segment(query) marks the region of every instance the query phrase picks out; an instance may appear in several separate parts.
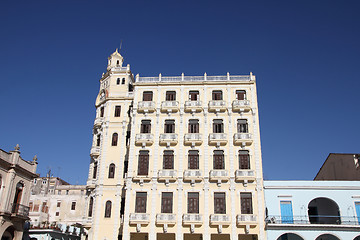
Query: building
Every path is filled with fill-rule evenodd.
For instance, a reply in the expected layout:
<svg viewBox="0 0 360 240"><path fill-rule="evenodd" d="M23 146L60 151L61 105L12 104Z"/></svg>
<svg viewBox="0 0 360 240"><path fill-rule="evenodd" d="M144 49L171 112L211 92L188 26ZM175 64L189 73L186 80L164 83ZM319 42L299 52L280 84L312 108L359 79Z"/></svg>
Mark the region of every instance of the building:
<svg viewBox="0 0 360 240"><path fill-rule="evenodd" d="M0 149L0 222L1 220L0 229L0 238L3 240L8 240L12 239L19 240L22 238L25 220L28 220L30 191L31 183L35 177L37 177L36 171L37 165L37 160L36 155L32 161L27 161L21 158L19 145L17 145L13 151L7 152Z"/></svg>
<svg viewBox="0 0 360 240"><path fill-rule="evenodd" d="M353 180L360 181L360 167L359 158L360 154L354 154L334 153L330 153L319 171L314 179L315 180Z"/></svg>
<svg viewBox="0 0 360 240"><path fill-rule="evenodd" d="M100 89L96 102L96 114L93 133L93 145L91 149L91 161L87 185L89 192L87 216L84 222L89 234L88 239L118 239L130 240L161 239L194 240L239 239L246 240L265 239L264 224L264 205L262 181L262 164L256 86L254 75L235 76L228 74L224 76L189 76L165 77L160 74L158 77L134 77L129 66L123 67L123 57L116 51L109 57L107 71L100 80Z"/></svg>
<svg viewBox="0 0 360 240"><path fill-rule="evenodd" d="M55 239L61 239L60 237L67 239L80 239L81 229L87 201L86 189L86 185L71 185L60 178L56 177L40 177L35 179L34 178L30 199L29 209L30 211L30 222L31 226L29 232L29 237L35 237L48 235Z"/></svg>
<svg viewBox="0 0 360 240"><path fill-rule="evenodd" d="M267 215L266 220L266 226L267 236L269 240L360 240L360 182L356 181L264 181L265 198Z"/></svg>

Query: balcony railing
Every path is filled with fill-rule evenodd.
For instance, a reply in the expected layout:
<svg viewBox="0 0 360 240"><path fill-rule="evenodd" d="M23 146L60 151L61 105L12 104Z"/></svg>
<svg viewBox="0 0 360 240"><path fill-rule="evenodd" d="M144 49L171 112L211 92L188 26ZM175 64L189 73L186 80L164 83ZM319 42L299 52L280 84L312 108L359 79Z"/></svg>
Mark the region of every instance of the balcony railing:
<svg viewBox="0 0 360 240"><path fill-rule="evenodd" d="M325 225L357 225L360 229L360 218L356 216L341 216L319 215L314 215L304 216L306 215L298 216L299 215L290 216L270 215L272 216L268 216L265 220L267 224L295 224L314 225L318 226Z"/></svg>
<svg viewBox="0 0 360 240"><path fill-rule="evenodd" d="M96 146L94 147L92 147L90 153L91 156L99 156L100 154L100 147Z"/></svg>
<svg viewBox="0 0 360 240"><path fill-rule="evenodd" d="M156 223L159 224L175 224L176 222L176 214L166 213L161 213L156 215Z"/></svg>
<svg viewBox="0 0 360 240"><path fill-rule="evenodd" d="M184 135L184 143L186 144L197 145L201 145L202 143L202 134L198 133L188 133Z"/></svg>
<svg viewBox="0 0 360 240"><path fill-rule="evenodd" d="M203 107L202 109L202 102L200 101L186 101L185 104L185 111L194 111L198 112L202 111Z"/></svg>
<svg viewBox="0 0 360 240"><path fill-rule="evenodd" d="M95 119L94 124L95 127L100 127L102 123L104 120L104 118L103 117L99 117Z"/></svg>
<svg viewBox="0 0 360 240"><path fill-rule="evenodd" d="M223 170L215 169L216 170L211 170L209 174L210 180L221 180L221 181L225 180L225 181L229 179L228 171L227 170Z"/></svg>
<svg viewBox="0 0 360 240"><path fill-rule="evenodd" d="M178 134L174 133L163 133L165 134L160 134L160 144L165 144L176 145L178 142Z"/></svg>
<svg viewBox="0 0 360 240"><path fill-rule="evenodd" d="M155 110L155 102L151 101L142 101L138 102L138 111L141 112L154 112Z"/></svg>
<svg viewBox="0 0 360 240"><path fill-rule="evenodd" d="M29 207L21 204L13 203L11 207L11 213L14 214L19 215L17 216L28 217L29 215Z"/></svg>
<svg viewBox="0 0 360 240"><path fill-rule="evenodd" d="M209 111L225 111L226 109L226 101L222 100L211 100L213 101L209 101Z"/></svg>
<svg viewBox="0 0 360 240"><path fill-rule="evenodd" d="M249 75L232 75L234 76L229 75L227 75L222 76L172 76L146 77L136 77L136 82L173 82L190 81L192 82L205 81L251 81L251 76Z"/></svg>
<svg viewBox="0 0 360 240"><path fill-rule="evenodd" d="M209 144L217 144L224 145L226 144L228 140L227 139L227 134L225 133L210 133L209 136Z"/></svg>
<svg viewBox="0 0 360 240"><path fill-rule="evenodd" d="M179 110L179 102L177 101L163 101L161 104L161 110L164 111L170 111L175 112Z"/></svg>
<svg viewBox="0 0 360 240"><path fill-rule="evenodd" d="M253 143L252 136L250 133L235 133L234 136L234 144L240 144L251 145L252 141Z"/></svg>
<svg viewBox="0 0 360 240"><path fill-rule="evenodd" d="M252 214L240 214L238 215L237 216L237 224L239 225L252 224L256 224L257 222L257 216Z"/></svg>
<svg viewBox="0 0 360 240"><path fill-rule="evenodd" d="M183 176L184 180L187 181L202 181L202 177L203 178L201 170L193 169L188 169L190 170L185 170Z"/></svg>
<svg viewBox="0 0 360 240"><path fill-rule="evenodd" d="M168 180L166 179L170 180L172 179L176 180L177 174L177 170L167 169L163 169L158 171L158 179L161 180Z"/></svg>
<svg viewBox="0 0 360 240"><path fill-rule="evenodd" d="M240 169L239 169L235 171L235 176L237 181L246 180L255 180L255 174L254 170Z"/></svg>
<svg viewBox="0 0 360 240"><path fill-rule="evenodd" d="M251 110L250 101L248 100L234 100L232 104L232 107L233 111L247 111Z"/></svg>
<svg viewBox="0 0 360 240"><path fill-rule="evenodd" d="M201 214L183 214L183 223L189 225L193 224L197 225L201 225L203 223L203 219Z"/></svg>
<svg viewBox="0 0 360 240"><path fill-rule="evenodd" d="M149 222L149 214L143 213L131 213L129 217L130 224L148 224Z"/></svg>
<svg viewBox="0 0 360 240"><path fill-rule="evenodd" d="M139 133L141 134L136 134L135 139L135 143L138 144L142 144L144 143L145 145L149 145L153 144L154 138L153 134L149 133Z"/></svg>
<svg viewBox="0 0 360 240"><path fill-rule="evenodd" d="M229 225L230 223L230 215L224 214L211 214L210 217L210 224L215 225Z"/></svg>

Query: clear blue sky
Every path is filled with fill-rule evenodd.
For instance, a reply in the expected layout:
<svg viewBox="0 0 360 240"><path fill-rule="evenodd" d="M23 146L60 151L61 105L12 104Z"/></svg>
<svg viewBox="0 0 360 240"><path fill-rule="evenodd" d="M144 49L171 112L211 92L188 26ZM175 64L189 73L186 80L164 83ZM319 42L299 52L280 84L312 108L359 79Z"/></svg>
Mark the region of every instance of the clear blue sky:
<svg viewBox="0 0 360 240"><path fill-rule="evenodd" d="M312 179L330 152L359 153L360 113L359 109L360 69L360 1L155 1L17 1L3 0L0 4L0 112L0 148L9 151L19 142L23 158L30 160L37 153L39 161L38 172L44 175L49 167L53 173L72 183L86 183L95 111L94 103L99 87L99 79L106 68L107 58L123 40L121 53L134 72L143 76L164 75L179 75L183 72L187 75L207 75L248 74L251 70L257 77L264 173L265 179Z"/></svg>

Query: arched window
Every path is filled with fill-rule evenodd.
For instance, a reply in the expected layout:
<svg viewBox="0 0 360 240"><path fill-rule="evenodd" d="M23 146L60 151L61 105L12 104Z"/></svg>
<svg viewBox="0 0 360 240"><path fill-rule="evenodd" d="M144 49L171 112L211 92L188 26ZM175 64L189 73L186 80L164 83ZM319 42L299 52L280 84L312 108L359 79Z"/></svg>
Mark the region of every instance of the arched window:
<svg viewBox="0 0 360 240"><path fill-rule="evenodd" d="M117 146L118 138L118 134L116 133L115 132L112 136L112 146Z"/></svg>
<svg viewBox="0 0 360 240"><path fill-rule="evenodd" d="M16 190L14 199L13 204L12 213L18 213L21 201L22 193L24 187L23 183L19 182L18 182L16 186Z"/></svg>
<svg viewBox="0 0 360 240"><path fill-rule="evenodd" d="M108 178L114 178L115 172L115 163L114 165L113 163L109 165L109 171Z"/></svg>
<svg viewBox="0 0 360 240"><path fill-rule="evenodd" d="M107 201L105 207L105 218L110 218L111 216L111 205L112 205L111 201Z"/></svg>
<svg viewBox="0 0 360 240"><path fill-rule="evenodd" d="M117 78L117 85L121 84L120 83L120 78Z"/></svg>
<svg viewBox="0 0 360 240"><path fill-rule="evenodd" d="M101 135L97 135L96 146L100 146L101 141L100 136Z"/></svg>
<svg viewBox="0 0 360 240"><path fill-rule="evenodd" d="M97 162L95 162L93 168L93 179L96 179L97 173L97 165L98 167Z"/></svg>
<svg viewBox="0 0 360 240"><path fill-rule="evenodd" d="M90 197L88 211L88 217L92 217L93 207L93 197Z"/></svg>
<svg viewBox="0 0 360 240"><path fill-rule="evenodd" d="M120 84L125 84L125 78L122 78L122 83Z"/></svg>
<svg viewBox="0 0 360 240"><path fill-rule="evenodd" d="M277 240L302 240L304 239L296 234L292 233L286 233L284 234L282 234L279 238L278 236Z"/></svg>
<svg viewBox="0 0 360 240"><path fill-rule="evenodd" d="M320 235L320 236L315 239L317 240L340 240L339 238L331 234L324 234Z"/></svg>
<svg viewBox="0 0 360 240"><path fill-rule="evenodd" d="M311 201L308 206L308 212L309 220L311 224L341 224L341 221L339 209L337 203L330 199L319 197L321 198L316 198Z"/></svg>

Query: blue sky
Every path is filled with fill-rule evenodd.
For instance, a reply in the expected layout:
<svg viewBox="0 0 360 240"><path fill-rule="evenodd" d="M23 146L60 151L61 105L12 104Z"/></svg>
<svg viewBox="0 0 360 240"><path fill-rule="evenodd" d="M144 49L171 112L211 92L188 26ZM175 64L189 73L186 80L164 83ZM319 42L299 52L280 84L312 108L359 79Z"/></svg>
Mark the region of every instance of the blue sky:
<svg viewBox="0 0 360 240"><path fill-rule="evenodd" d="M358 98L360 59L360 1L156 1L15 1L5 0L0 2L0 112L0 148L9 151L19 142L23 158L30 160L37 153L39 162L38 171L43 176L50 168L53 173L74 184L86 182L95 112L94 102L99 88L99 79L106 68L107 58L123 40L121 53L134 72L142 76L165 75L203 75L206 71L208 75L247 74L251 71L256 75L257 81L264 173L265 179L312 179L330 152L358 153L360 126L358 122L360 115Z"/></svg>

